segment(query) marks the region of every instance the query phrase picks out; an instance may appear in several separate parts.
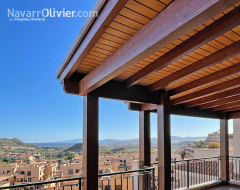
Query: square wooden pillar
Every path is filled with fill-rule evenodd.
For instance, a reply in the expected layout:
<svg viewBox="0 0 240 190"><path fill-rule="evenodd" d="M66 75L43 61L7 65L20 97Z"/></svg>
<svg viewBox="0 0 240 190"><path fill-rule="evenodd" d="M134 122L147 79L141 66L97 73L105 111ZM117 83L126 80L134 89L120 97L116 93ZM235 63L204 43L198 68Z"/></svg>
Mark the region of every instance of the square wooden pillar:
<svg viewBox="0 0 240 190"><path fill-rule="evenodd" d="M157 106L157 123L158 143L158 190L170 190L171 188L171 140L170 119L170 99L169 95L166 94L161 96L161 104Z"/></svg>
<svg viewBox="0 0 240 190"><path fill-rule="evenodd" d="M98 189L98 164L99 160L98 155L98 133L99 135L98 129L99 131L98 120L99 100L98 96L96 92L92 92L83 97L83 190L94 190Z"/></svg>
<svg viewBox="0 0 240 190"><path fill-rule="evenodd" d="M229 158L228 141L228 121L225 116L220 120L220 173L221 171L220 175L221 181L225 184L227 184L229 180Z"/></svg>
<svg viewBox="0 0 240 190"><path fill-rule="evenodd" d="M139 160L141 161L141 165L144 166L150 166L151 164L151 155L150 138L150 111L140 111L139 114Z"/></svg>

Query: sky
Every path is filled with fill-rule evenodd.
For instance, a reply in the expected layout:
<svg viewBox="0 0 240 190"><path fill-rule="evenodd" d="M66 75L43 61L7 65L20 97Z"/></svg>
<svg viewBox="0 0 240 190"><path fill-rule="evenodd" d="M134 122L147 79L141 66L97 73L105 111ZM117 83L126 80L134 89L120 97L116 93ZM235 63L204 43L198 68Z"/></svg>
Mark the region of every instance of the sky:
<svg viewBox="0 0 240 190"><path fill-rule="evenodd" d="M85 22L87 18L82 17L60 18L48 18L44 21L32 21L30 22L10 21L8 17L8 9L18 11L40 11L45 8L58 10L81 11L91 11L97 0L20 0L8 0L6 1L0 1L0 21L1 25L0 32L0 74L1 78L0 83L0 138L18 138L25 142L50 142L82 138L82 104L83 102L82 97L65 94L59 82L56 78L56 72ZM123 102L103 99L100 99L99 114L99 139L127 139L138 138L138 113L127 109L127 105ZM174 136L207 136L208 133L219 130L219 120L194 118L177 116L171 116L171 134ZM157 121L156 114L151 114L151 137L157 137ZM232 132L232 121L230 121L230 132Z"/></svg>

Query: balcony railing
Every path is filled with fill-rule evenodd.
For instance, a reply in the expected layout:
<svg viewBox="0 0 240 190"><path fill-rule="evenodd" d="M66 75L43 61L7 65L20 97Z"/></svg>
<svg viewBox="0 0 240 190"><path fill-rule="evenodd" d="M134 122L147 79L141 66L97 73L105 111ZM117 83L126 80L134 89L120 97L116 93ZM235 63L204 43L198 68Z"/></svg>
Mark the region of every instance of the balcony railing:
<svg viewBox="0 0 240 190"><path fill-rule="evenodd" d="M215 181L219 180L220 157L210 157L206 158L201 158L185 160L180 160L172 161L171 166L171 189L187 189L192 188L195 186L207 184ZM152 166L155 167L159 163L153 163Z"/></svg>
<svg viewBox="0 0 240 190"><path fill-rule="evenodd" d="M215 157L201 158L194 159L172 161L171 166L171 189L186 189L193 188L199 186L204 186L216 181L220 180L220 163L221 161L219 156ZM158 187L158 170L154 168L156 168L159 163L152 163L152 167L148 167L138 170L115 172L116 173L99 174L99 189L104 190L156 190ZM3 187L0 187L0 189L31 189L68 190L82 189L82 177L74 177L72 178L62 179L56 180L22 184ZM235 181L240 181L240 157L229 156L229 174L230 180Z"/></svg>
<svg viewBox="0 0 240 190"><path fill-rule="evenodd" d="M240 181L240 157L233 156L229 156L229 176L230 180L235 181Z"/></svg>
<svg viewBox="0 0 240 190"><path fill-rule="evenodd" d="M154 181L155 177L155 168L153 167L147 167L143 169L142 169L127 171L118 172L105 174L99 174L99 188L102 190L139 190L137 189L145 190L143 189L155 190L155 185ZM0 190L3 189L7 189L11 190L12 189L16 190L21 189L30 189L34 190L38 189L57 190L81 190L82 188L82 182L83 178L81 177L74 177L72 178L62 179L56 180L46 181L31 183L24 183L24 184L8 186L0 187Z"/></svg>

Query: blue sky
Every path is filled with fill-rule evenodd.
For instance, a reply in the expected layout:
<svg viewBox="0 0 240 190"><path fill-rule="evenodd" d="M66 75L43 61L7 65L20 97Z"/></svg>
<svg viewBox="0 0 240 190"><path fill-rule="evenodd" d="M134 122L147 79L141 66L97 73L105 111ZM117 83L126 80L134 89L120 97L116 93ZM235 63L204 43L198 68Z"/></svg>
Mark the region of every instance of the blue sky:
<svg viewBox="0 0 240 190"><path fill-rule="evenodd" d="M0 126L1 130L0 135L1 138L18 138L26 142L49 142L61 140L66 140L82 138L82 97L67 95L63 92L62 87L56 79L56 72L79 32L84 23L87 18L48 18L43 22L17 22L9 21L7 14L8 8L20 11L37 11L46 8L54 8L58 10L66 9L72 11L91 11L97 0L33 0L13 0L6 1L0 1L0 21L1 25L0 34L0 53L1 59L0 63L1 67L0 72L1 77L0 84L1 88L0 109ZM127 105L119 101L106 100L100 99L100 131L99 138L104 139L108 138L121 139L138 138L138 113L128 111ZM209 133L219 129L219 121L215 120L172 116L171 119L172 129L172 135L179 136L205 136ZM152 126L151 133L152 137L156 137L156 114L152 114L151 119Z"/></svg>

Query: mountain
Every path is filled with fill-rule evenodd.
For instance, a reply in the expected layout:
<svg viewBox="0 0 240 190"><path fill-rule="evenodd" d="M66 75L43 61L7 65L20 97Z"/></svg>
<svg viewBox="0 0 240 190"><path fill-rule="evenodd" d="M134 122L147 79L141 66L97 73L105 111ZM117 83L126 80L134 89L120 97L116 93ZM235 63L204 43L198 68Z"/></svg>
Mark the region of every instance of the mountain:
<svg viewBox="0 0 240 190"><path fill-rule="evenodd" d="M4 138L0 138L0 146L8 146L23 147L28 147L37 148L41 148L41 146L30 144L25 143L20 140L16 138L10 139Z"/></svg>
<svg viewBox="0 0 240 190"><path fill-rule="evenodd" d="M74 145L78 143L82 143L84 141L81 139L75 139L71 140L61 141L51 142L33 143L30 144L34 144L42 146L52 146L50 147L59 146L70 146ZM99 140L99 144L102 145L114 144L121 143L138 143L139 141L139 139L133 139L123 140L109 139L105 139L103 140ZM206 138L206 136L198 137L187 137L171 136L171 141L175 141L179 142L186 141L192 141L205 140ZM152 139L151 137L151 142L157 142L157 138L153 137Z"/></svg>
<svg viewBox="0 0 240 190"><path fill-rule="evenodd" d="M84 144L80 143L78 143L65 150L63 151L66 152L77 152L77 153L81 151L82 151L82 145ZM99 153L111 153L111 151L103 147L99 146Z"/></svg>
<svg viewBox="0 0 240 190"><path fill-rule="evenodd" d="M46 142L34 143L30 143L33 144L43 146L48 146L52 147L59 146L71 146L76 144L77 143L82 143L82 139L75 139L71 140L62 141L50 142Z"/></svg>
<svg viewBox="0 0 240 190"><path fill-rule="evenodd" d="M197 137L183 137L175 136L171 136L171 141L178 141L182 142L183 141L195 141L204 140L208 137L205 136Z"/></svg>

